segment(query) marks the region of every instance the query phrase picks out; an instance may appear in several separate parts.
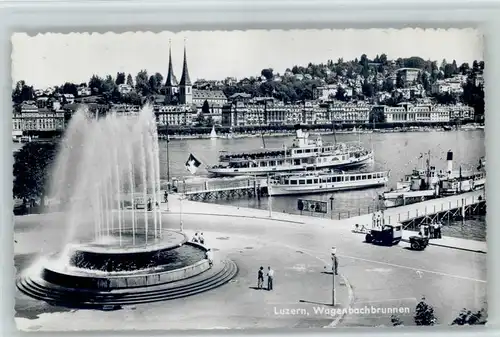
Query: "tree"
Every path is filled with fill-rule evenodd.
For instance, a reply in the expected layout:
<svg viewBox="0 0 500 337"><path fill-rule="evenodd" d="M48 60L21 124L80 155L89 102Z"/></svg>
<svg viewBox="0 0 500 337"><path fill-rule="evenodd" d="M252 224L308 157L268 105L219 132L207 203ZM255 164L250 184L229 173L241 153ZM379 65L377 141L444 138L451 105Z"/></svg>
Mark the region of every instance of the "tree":
<svg viewBox="0 0 500 337"><path fill-rule="evenodd" d="M116 82L115 80L116 85L120 85L125 83L126 79L126 77L125 73L121 72L118 72L116 76Z"/></svg>
<svg viewBox="0 0 500 337"><path fill-rule="evenodd" d="M134 84L133 79L131 75L132 74L129 74L127 75L126 84L132 87L134 87Z"/></svg>
<svg viewBox="0 0 500 337"><path fill-rule="evenodd" d="M207 100L205 100L202 106L202 114L206 114L206 115L210 114L210 108L209 104Z"/></svg>
<svg viewBox="0 0 500 337"><path fill-rule="evenodd" d="M453 77L454 73L455 73L455 69L453 65L454 64L446 64L444 68L444 78L449 78Z"/></svg>
<svg viewBox="0 0 500 337"><path fill-rule="evenodd" d="M426 74L428 73L423 72L421 77L421 81L422 85L427 93L431 91L431 86L429 78L430 77Z"/></svg>
<svg viewBox="0 0 500 337"><path fill-rule="evenodd" d="M346 90L342 87L339 86L337 89L335 96L336 99L342 101L346 101L347 99Z"/></svg>
<svg viewBox="0 0 500 337"><path fill-rule="evenodd" d="M434 95L434 97L437 103L440 104L446 105L455 104L457 103L457 98L451 94L447 92L443 93L441 93Z"/></svg>
<svg viewBox="0 0 500 337"><path fill-rule="evenodd" d="M146 70L142 70L136 75L135 82L135 87L137 92L143 96L148 96L151 92L151 90L149 82L148 74Z"/></svg>
<svg viewBox="0 0 500 337"><path fill-rule="evenodd" d="M470 310L468 310L464 308L465 309L462 309L457 318L455 318L451 325L485 325L487 322L487 315L485 310L481 309L480 311L474 312Z"/></svg>
<svg viewBox="0 0 500 337"><path fill-rule="evenodd" d="M32 86L28 86L24 83L26 82L22 80L17 82L16 87L12 94L12 101L17 104L21 103L25 101L33 100L35 96L34 94L34 90Z"/></svg>
<svg viewBox="0 0 500 337"><path fill-rule="evenodd" d="M477 73L479 70L479 64L477 60L474 60L472 65L472 69L474 73Z"/></svg>
<svg viewBox="0 0 500 337"><path fill-rule="evenodd" d="M374 88L372 84L367 81L367 79L365 79L363 84L362 87L362 92L364 96L368 97L372 97L374 93Z"/></svg>
<svg viewBox="0 0 500 337"><path fill-rule="evenodd" d="M62 93L65 94L71 94L76 97L78 95L78 91L77 86L73 83L66 82L63 86L62 89Z"/></svg>
<svg viewBox="0 0 500 337"><path fill-rule="evenodd" d="M391 318L391 322L392 326L403 326L403 324L399 317L395 315L392 315Z"/></svg>
<svg viewBox="0 0 500 337"><path fill-rule="evenodd" d="M120 95L115 81L112 77L111 75L107 75L105 80L102 83L101 89L101 93L107 103L114 100L119 99Z"/></svg>
<svg viewBox="0 0 500 337"><path fill-rule="evenodd" d="M22 199L25 206L28 202L34 207L35 200L39 198L43 199L43 196L46 195L48 184L49 171L56 155L56 144L53 142L45 143L31 142L22 147L19 151L14 154L14 161L13 170L14 180L13 193L15 198Z"/></svg>
<svg viewBox="0 0 500 337"><path fill-rule="evenodd" d="M268 80L272 80L273 78L273 70L272 68L268 68L266 69L262 69L261 74L263 76Z"/></svg>
<svg viewBox="0 0 500 337"><path fill-rule="evenodd" d="M93 75L89 81L89 87L92 91L94 93L98 93L98 94L102 93L103 79L100 77L96 75Z"/></svg>
<svg viewBox="0 0 500 337"><path fill-rule="evenodd" d="M160 92L160 90L163 85L163 77L160 73L156 72L155 75L154 75L159 86L158 92Z"/></svg>
<svg viewBox="0 0 500 337"><path fill-rule="evenodd" d="M484 89L482 85L477 86L474 82L474 78L470 77L467 81L463 88L463 93L461 98L464 104L468 105L474 108L476 118L481 119L483 118L485 110L484 93Z"/></svg>
<svg viewBox="0 0 500 337"><path fill-rule="evenodd" d="M392 79L388 78L387 78L384 82L382 86L382 90L388 92L392 92L394 89L394 83Z"/></svg>
<svg viewBox="0 0 500 337"><path fill-rule="evenodd" d="M418 326L430 326L434 325L437 321L437 317L436 319L434 312L434 308L430 305L425 302L425 297L422 297L421 301L417 304L414 317L415 324Z"/></svg>
<svg viewBox="0 0 500 337"><path fill-rule="evenodd" d="M160 92L161 87L162 83L158 81L158 79L155 75L151 75L149 78L148 82L150 90L150 91L152 94L156 94Z"/></svg>
<svg viewBox="0 0 500 337"><path fill-rule="evenodd" d="M462 63L459 68L459 70L462 75L466 75L468 73L469 69L469 64L467 63Z"/></svg>
<svg viewBox="0 0 500 337"><path fill-rule="evenodd" d="M402 71L398 71L396 75L396 87L399 88L403 88L405 85L403 77Z"/></svg>
<svg viewBox="0 0 500 337"><path fill-rule="evenodd" d="M446 59L443 59L441 63L441 65L439 69L444 72L445 68L447 64L447 63Z"/></svg>
<svg viewBox="0 0 500 337"><path fill-rule="evenodd" d="M124 104L125 103L136 105L141 105L142 103L141 97L135 92L131 92L127 94L122 96L122 100Z"/></svg>
<svg viewBox="0 0 500 337"><path fill-rule="evenodd" d="M384 112L378 109L372 109L372 111L370 111L369 118L369 122L372 123L383 123L386 121Z"/></svg>
<svg viewBox="0 0 500 337"><path fill-rule="evenodd" d="M381 54L379 60L380 63L385 66L386 65L388 64L387 55L385 54Z"/></svg>
<svg viewBox="0 0 500 337"><path fill-rule="evenodd" d="M195 125L197 126L201 126L205 125L205 117L203 113L200 113L196 116L195 121Z"/></svg>

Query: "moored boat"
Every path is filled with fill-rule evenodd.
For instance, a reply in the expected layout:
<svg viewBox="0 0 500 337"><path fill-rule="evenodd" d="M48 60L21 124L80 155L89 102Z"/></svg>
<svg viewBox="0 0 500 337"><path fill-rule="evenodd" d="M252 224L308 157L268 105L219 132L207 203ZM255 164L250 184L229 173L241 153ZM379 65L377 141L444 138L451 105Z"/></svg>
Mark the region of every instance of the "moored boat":
<svg viewBox="0 0 500 337"><path fill-rule="evenodd" d="M367 172L349 172L330 170L328 171L308 172L293 174L287 174L277 175L269 179L268 192L270 196L282 195L305 194L322 193L336 191L360 189L381 186L385 185L388 181L389 171Z"/></svg>
<svg viewBox="0 0 500 337"><path fill-rule="evenodd" d="M386 208L401 206L440 197L446 195L463 193L484 188L486 181L486 174L484 170L480 171L464 171L460 168L457 172L453 170L453 153L448 150L447 157L447 166L446 173L442 170L437 171L435 166L430 166L430 152L427 161L427 169L414 169L412 173L405 176L403 180L397 183L396 189L391 190L383 193L380 197L383 201ZM483 161L480 161L480 168L482 168Z"/></svg>
<svg viewBox="0 0 500 337"><path fill-rule="evenodd" d="M219 165L208 167L207 171L213 175L220 176L263 175L287 172L298 171L317 170L331 168L336 168L340 169L360 167L372 161L373 159L373 151L369 151L358 144L342 143L335 144L323 143L319 135L316 140L311 141L308 134L299 129L291 147L284 146L281 148L265 148L251 151L247 151L235 153L221 152L219 156Z"/></svg>

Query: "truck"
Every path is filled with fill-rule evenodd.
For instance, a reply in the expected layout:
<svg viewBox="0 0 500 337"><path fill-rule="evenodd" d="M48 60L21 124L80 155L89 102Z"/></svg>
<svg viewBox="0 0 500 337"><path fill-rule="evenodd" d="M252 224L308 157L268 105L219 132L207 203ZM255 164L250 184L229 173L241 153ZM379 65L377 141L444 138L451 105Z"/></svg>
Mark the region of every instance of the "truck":
<svg viewBox="0 0 500 337"><path fill-rule="evenodd" d="M401 241L402 237L402 224L399 223L393 224L386 223L384 216L382 211L378 211L373 214L372 221L372 227L369 232L365 236L365 242L368 243L385 245L389 246L396 245Z"/></svg>

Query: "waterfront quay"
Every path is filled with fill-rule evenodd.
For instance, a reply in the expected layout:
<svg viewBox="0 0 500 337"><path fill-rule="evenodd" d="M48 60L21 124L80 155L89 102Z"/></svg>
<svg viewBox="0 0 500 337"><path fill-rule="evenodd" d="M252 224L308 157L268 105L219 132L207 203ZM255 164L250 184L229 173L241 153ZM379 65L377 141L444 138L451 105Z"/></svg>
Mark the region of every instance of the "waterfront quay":
<svg viewBox="0 0 500 337"><path fill-rule="evenodd" d="M330 305L332 276L324 273L330 266L330 248L335 245L339 262L339 277L336 281L337 308L410 308L410 314L399 315L405 325L412 325L415 306L423 295L434 308L440 324L449 325L463 307L476 311L486 306L486 254L457 249L461 241L446 237L442 239L455 244L454 248L431 245L424 251L418 252L405 249L408 244L404 242L392 247L382 247L365 243L364 236L352 232L352 220L338 220L280 213L248 208L195 202L181 198L181 194L171 194L168 204L160 204L164 221L174 228L182 223L187 235L202 231L207 243L217 253L224 253L238 264L239 272L232 282L218 289L183 299L126 307L116 311L68 310L37 302L17 293L17 325L24 330L62 330L67 327L60 323L71 320L73 329L100 330L115 329L117 325L123 328L145 329L222 328L263 328L347 326L367 326L390 325L390 315L373 315L345 314L340 321L335 317L320 315L280 315L281 309L303 309L312 310L316 307ZM32 216L15 218L15 258L17 268L29 264L40 250L33 242L42 242L42 252L59 246L60 226L55 213L38 218ZM271 292L255 290L257 268L268 265L275 269L275 289Z"/></svg>

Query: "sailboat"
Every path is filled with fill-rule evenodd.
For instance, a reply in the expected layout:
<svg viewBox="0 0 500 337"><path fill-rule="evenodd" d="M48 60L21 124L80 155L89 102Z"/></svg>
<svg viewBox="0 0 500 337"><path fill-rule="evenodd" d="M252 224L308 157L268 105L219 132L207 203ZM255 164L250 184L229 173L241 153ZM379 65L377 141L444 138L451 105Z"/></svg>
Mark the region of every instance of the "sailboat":
<svg viewBox="0 0 500 337"><path fill-rule="evenodd" d="M216 139L218 137L216 132L215 130L215 126L213 126L210 134L210 139Z"/></svg>

